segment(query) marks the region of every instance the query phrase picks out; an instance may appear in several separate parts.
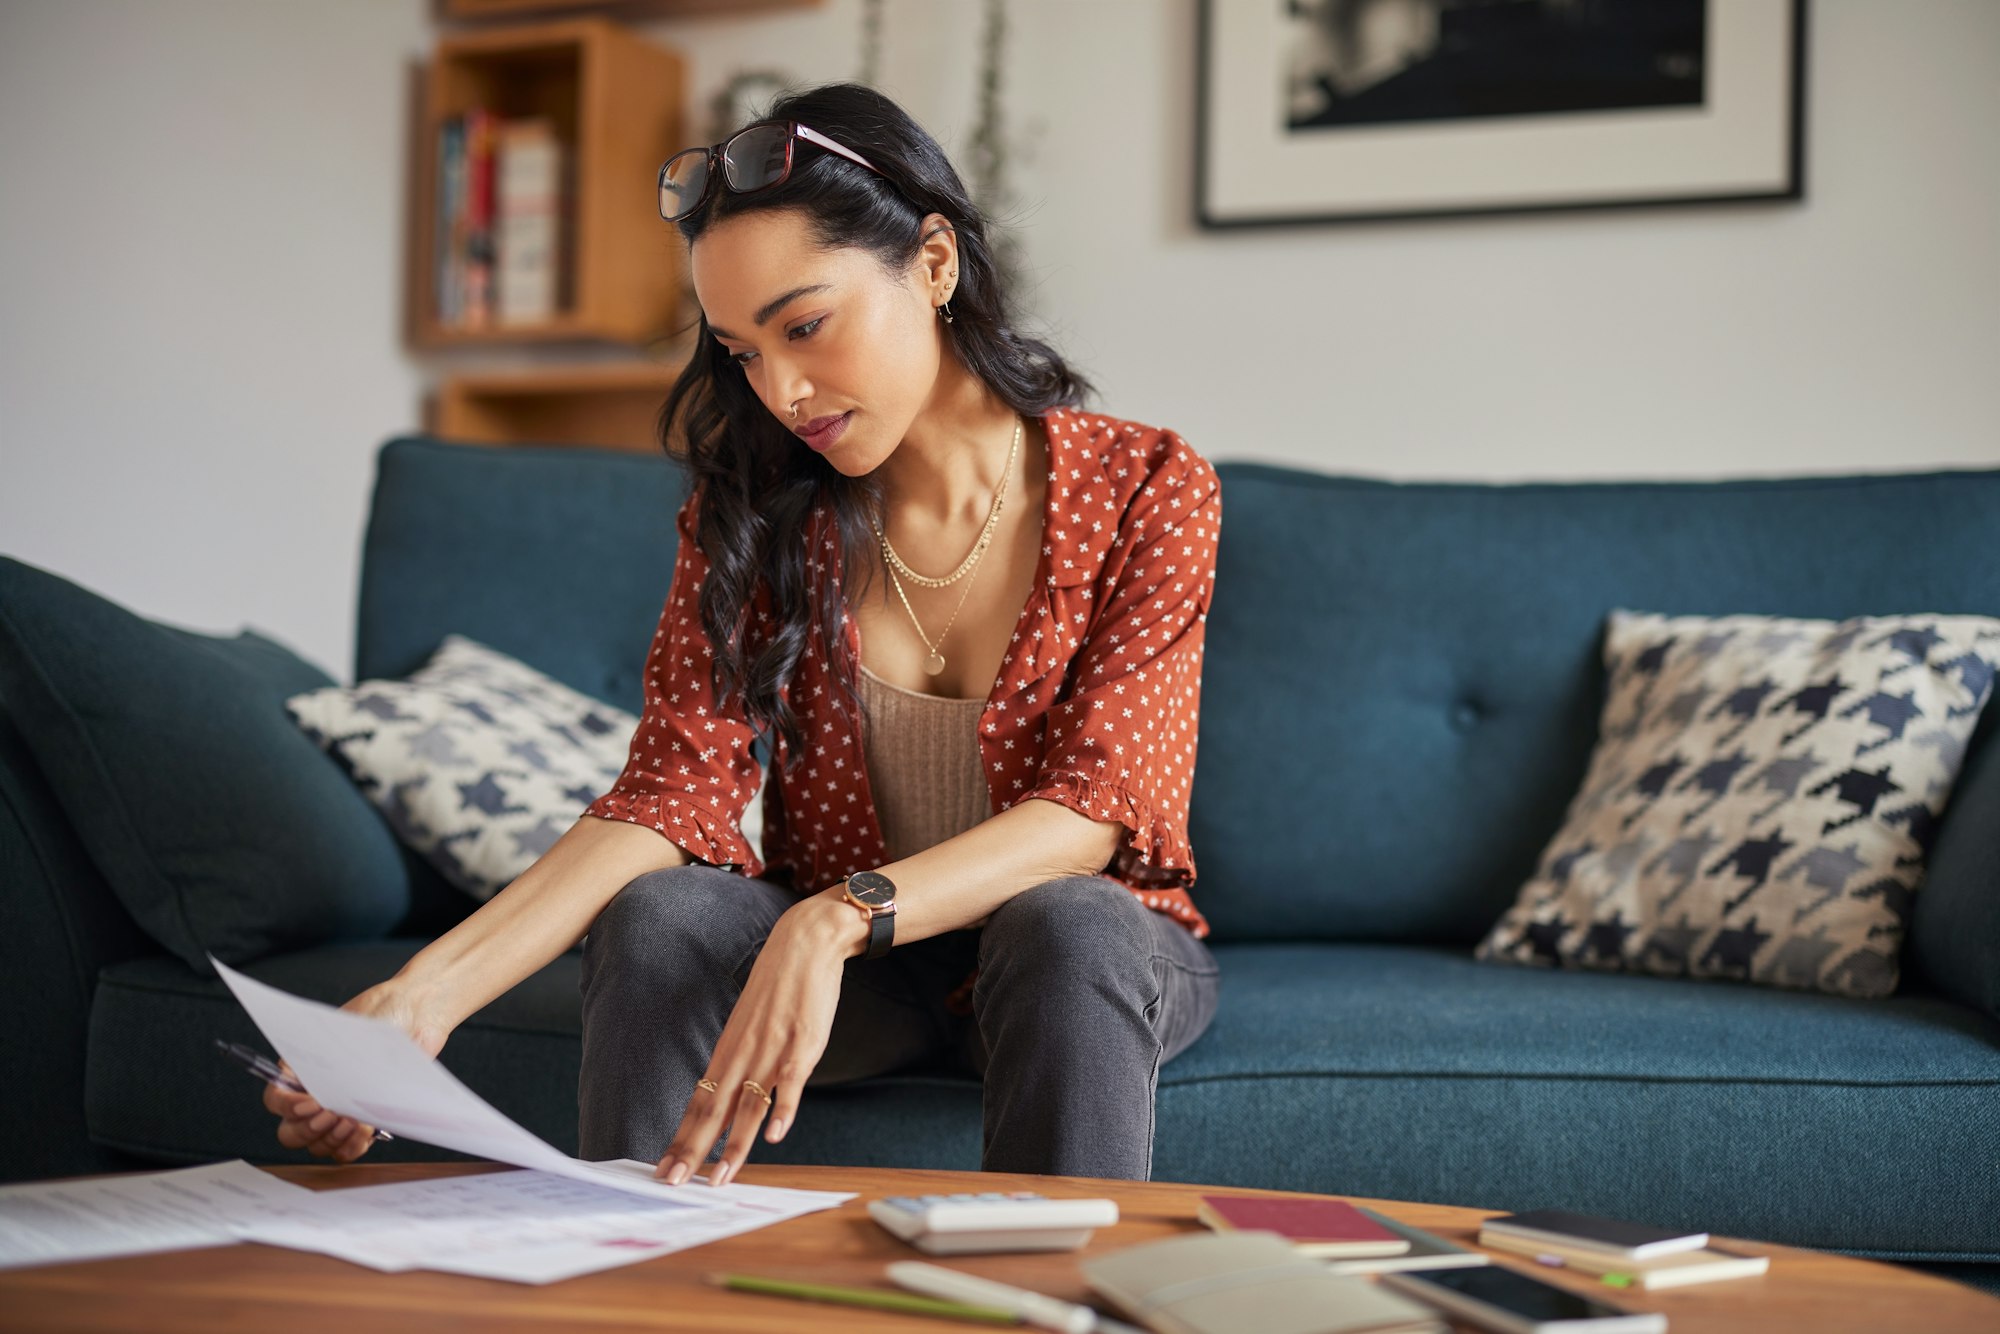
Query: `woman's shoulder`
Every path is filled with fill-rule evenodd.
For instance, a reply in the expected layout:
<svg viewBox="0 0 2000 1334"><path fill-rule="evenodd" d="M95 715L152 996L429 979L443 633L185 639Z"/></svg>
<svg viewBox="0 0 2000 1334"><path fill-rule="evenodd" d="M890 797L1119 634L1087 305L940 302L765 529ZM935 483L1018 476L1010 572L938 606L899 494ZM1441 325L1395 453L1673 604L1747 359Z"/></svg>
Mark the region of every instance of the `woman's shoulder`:
<svg viewBox="0 0 2000 1334"><path fill-rule="evenodd" d="M1048 414L1052 480L1095 505L1108 501L1110 509L1121 516L1121 524L1143 521L1149 516L1185 513L1220 487L1211 462L1177 430L1129 418L1063 407Z"/></svg>

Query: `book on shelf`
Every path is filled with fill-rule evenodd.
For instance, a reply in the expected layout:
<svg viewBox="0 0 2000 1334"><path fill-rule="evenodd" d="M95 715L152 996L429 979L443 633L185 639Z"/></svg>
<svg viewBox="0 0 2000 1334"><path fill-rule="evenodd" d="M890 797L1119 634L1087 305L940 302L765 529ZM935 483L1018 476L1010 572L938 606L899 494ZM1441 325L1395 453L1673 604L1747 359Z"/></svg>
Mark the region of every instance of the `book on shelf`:
<svg viewBox="0 0 2000 1334"><path fill-rule="evenodd" d="M492 320L492 258L491 213L493 169L493 114L477 106L466 114L464 190L460 198L461 214L454 228L454 256L460 266L461 304L458 323L463 327L475 329L488 327Z"/></svg>
<svg viewBox="0 0 2000 1334"><path fill-rule="evenodd" d="M1482 1229L1478 1239L1481 1246L1531 1257L1547 1257L1561 1262L1561 1266L1594 1276L1623 1276L1626 1286L1650 1290L1761 1275L1769 1270L1769 1257L1742 1255L1711 1247L1670 1253L1640 1260L1617 1256L1597 1248L1560 1245Z"/></svg>
<svg viewBox="0 0 2000 1334"><path fill-rule="evenodd" d="M502 118L483 106L445 117L439 126L438 217L433 233L436 319L443 327L468 330L544 322L555 316L565 296L562 285L573 155L545 117Z"/></svg>
<svg viewBox="0 0 2000 1334"><path fill-rule="evenodd" d="M565 153L551 122L543 118L524 118L500 124L495 168L496 196L493 225L498 323L509 325L552 320L557 309Z"/></svg>
<svg viewBox="0 0 2000 1334"><path fill-rule="evenodd" d="M459 265L455 262L456 232L464 183L464 119L454 114L443 121L441 126L436 184L437 192L433 233L434 281L437 321L445 326L458 323L462 306L462 295L458 287Z"/></svg>

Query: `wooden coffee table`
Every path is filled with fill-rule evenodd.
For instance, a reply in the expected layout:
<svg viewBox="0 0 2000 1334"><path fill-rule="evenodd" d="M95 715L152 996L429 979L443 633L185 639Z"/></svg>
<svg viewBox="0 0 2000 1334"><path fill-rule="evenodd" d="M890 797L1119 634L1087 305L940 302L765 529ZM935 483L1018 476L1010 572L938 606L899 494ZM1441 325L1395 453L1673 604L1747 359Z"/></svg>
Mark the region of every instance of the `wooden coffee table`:
<svg viewBox="0 0 2000 1334"><path fill-rule="evenodd" d="M989 1326L727 1291L701 1280L710 1271L736 1271L887 1288L883 1265L894 1258L924 1258L1080 1302L1090 1296L1076 1269L1076 1257L1199 1229L1196 1196L1206 1191L1284 1195L1241 1188L983 1173L763 1165L750 1162L739 1179L761 1185L860 1192L843 1206L642 1263L537 1287L426 1271L385 1274L320 1255L250 1243L0 1273L0 1328L45 1331L228 1332L282 1330L289 1334L458 1330L549 1331L688 1330L727 1332L819 1330L959 1334ZM1773 1257L1768 1275L1655 1293L1615 1291L1590 1280L1495 1253L1499 1262L1629 1307L1665 1312L1673 1333L1923 1329L1932 1333L2000 1330L2000 1300L1963 1285L1890 1265L1723 1238L1723 1244ZM928 1257L885 1233L865 1212L866 1201L880 1196L1032 1189L1051 1195L1103 1195L1119 1201L1122 1222L1097 1232L1083 1253ZM505 1169L480 1163L270 1167L281 1178L323 1190ZM1360 1199L1360 1203L1468 1246L1488 1210Z"/></svg>

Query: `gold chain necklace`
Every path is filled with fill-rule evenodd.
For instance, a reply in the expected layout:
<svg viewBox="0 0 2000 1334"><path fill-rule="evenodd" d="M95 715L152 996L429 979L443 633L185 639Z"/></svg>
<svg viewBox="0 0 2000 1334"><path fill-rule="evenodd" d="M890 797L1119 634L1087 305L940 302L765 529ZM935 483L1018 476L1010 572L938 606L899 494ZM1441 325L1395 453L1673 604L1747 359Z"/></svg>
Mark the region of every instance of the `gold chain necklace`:
<svg viewBox="0 0 2000 1334"><path fill-rule="evenodd" d="M925 576L913 570L892 549L880 527L876 528L887 562L913 583L926 587L941 587L957 581L974 565L988 543L1001 511L1003 498L1011 477L1012 464L1022 438L1022 423L1018 416L1007 466L980 537L972 550L952 574L942 577Z"/></svg>
<svg viewBox="0 0 2000 1334"><path fill-rule="evenodd" d="M989 544L1000 513L1023 432L1023 422L1017 414L1015 429L1005 470L983 529L972 550L951 575L940 578L922 575L911 569L894 551L879 523L875 527L885 558L891 582L929 652L924 668L928 675L936 676L944 670L945 662L940 647L970 591L970 581L935 643L927 636L897 576L898 571L923 587L942 587L956 581L973 569Z"/></svg>

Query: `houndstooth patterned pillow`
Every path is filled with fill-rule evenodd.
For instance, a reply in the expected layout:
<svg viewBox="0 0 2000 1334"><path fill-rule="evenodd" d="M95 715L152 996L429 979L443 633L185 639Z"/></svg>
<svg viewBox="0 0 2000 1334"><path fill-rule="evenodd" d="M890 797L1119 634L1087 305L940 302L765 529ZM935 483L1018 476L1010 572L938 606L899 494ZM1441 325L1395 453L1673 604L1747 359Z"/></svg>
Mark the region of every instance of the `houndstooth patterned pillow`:
<svg viewBox="0 0 2000 1334"><path fill-rule="evenodd" d="M1898 951L1937 825L2000 662L2000 620L1975 616L1916 615L1829 621L1750 616L1672 618L1619 610L1610 615L1604 654L1608 677L1599 740L1581 789L1534 875L1475 952L1482 959L1740 980L1863 997L1888 996L1898 982Z"/></svg>
<svg viewBox="0 0 2000 1334"><path fill-rule="evenodd" d="M622 771L638 718L570 688L509 656L461 635L446 635L430 662L406 680L376 680L289 696L285 708L308 736L339 759L363 791L382 810L399 838L431 862L452 884L484 902L545 853ZM744 820L744 834L755 844L760 803L753 798Z"/></svg>

